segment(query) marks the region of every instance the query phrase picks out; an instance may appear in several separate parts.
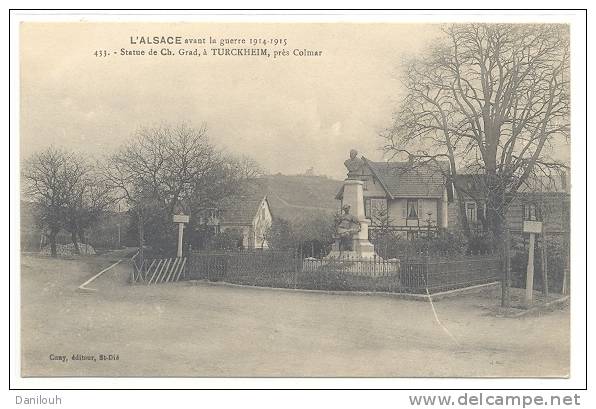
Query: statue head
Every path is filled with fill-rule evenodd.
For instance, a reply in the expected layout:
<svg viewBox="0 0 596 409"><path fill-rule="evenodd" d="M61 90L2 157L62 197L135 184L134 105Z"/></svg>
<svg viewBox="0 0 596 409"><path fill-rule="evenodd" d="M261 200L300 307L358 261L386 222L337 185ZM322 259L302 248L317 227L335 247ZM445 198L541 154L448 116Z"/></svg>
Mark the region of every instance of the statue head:
<svg viewBox="0 0 596 409"><path fill-rule="evenodd" d="M348 178L352 179L356 179L362 174L362 170L364 165L364 161L357 157L358 151L353 148L350 152L350 158L344 161L344 164L348 170Z"/></svg>
<svg viewBox="0 0 596 409"><path fill-rule="evenodd" d="M342 207L342 211L343 209L344 213L348 214L350 210L351 206L349 204L344 204Z"/></svg>

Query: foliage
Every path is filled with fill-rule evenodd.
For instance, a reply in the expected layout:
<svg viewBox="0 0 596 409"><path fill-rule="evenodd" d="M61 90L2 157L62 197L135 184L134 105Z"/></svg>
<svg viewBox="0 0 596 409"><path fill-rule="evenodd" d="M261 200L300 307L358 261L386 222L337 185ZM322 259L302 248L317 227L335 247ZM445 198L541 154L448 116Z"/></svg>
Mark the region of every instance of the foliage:
<svg viewBox="0 0 596 409"><path fill-rule="evenodd" d="M276 250L287 250L296 248L296 240L290 222L284 219L274 218L270 227L265 231L265 237L271 249Z"/></svg>
<svg viewBox="0 0 596 409"><path fill-rule="evenodd" d="M294 250L299 251L304 257L317 257L328 253L333 242L333 236L335 229L332 218L323 213L319 213L307 218L299 218L292 222L279 218L274 218L272 224L265 234L266 239L272 249L279 250Z"/></svg>
<svg viewBox="0 0 596 409"><path fill-rule="evenodd" d="M460 232L442 231L438 235L429 237L419 237L408 239L402 234L388 230L385 232L376 230L371 240L375 247L375 250L379 256L385 259L398 258L402 259L430 255L444 255L453 256L472 253L482 253L494 250L490 245L491 242L486 237L476 237L469 239Z"/></svg>
<svg viewBox="0 0 596 409"><path fill-rule="evenodd" d="M376 253L384 259L399 258L404 254L404 247L406 244L406 240L401 238L399 235L392 231L384 231L375 231L371 238L371 242L374 246Z"/></svg>
<svg viewBox="0 0 596 409"><path fill-rule="evenodd" d="M240 231L234 230L226 230L226 231L216 234L211 235L206 244L206 250L235 250L241 248L242 244L242 235Z"/></svg>
<svg viewBox="0 0 596 409"><path fill-rule="evenodd" d="M565 270L568 268L567 264L568 256L568 243L566 238L554 236L547 236L545 250L546 248L548 274L549 286L549 290L556 292L561 292ZM512 284L514 287L525 288L526 282L526 275L528 260L528 252L527 243L523 237L519 237L512 238L511 272L512 270ZM542 288L542 261L541 252L544 245L541 239L536 241L534 260L534 288Z"/></svg>
<svg viewBox="0 0 596 409"><path fill-rule="evenodd" d="M495 238L493 232L482 232L471 235L471 236L467 241L467 251L471 253L483 253L493 251L499 251L500 244Z"/></svg>

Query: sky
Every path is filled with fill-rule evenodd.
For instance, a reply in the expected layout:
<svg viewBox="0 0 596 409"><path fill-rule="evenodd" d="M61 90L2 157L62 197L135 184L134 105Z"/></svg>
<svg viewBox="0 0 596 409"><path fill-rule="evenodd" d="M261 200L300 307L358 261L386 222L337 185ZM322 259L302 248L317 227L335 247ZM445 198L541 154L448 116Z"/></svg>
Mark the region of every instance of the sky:
<svg viewBox="0 0 596 409"><path fill-rule="evenodd" d="M172 124L183 122L199 127L205 122L212 143L232 153L251 156L271 173L297 174L313 167L315 173L337 178L346 176L343 163L352 147L372 160L382 160L380 132L391 124L392 114L401 95L400 66L404 58L424 49L438 33L438 27L431 25L353 23L349 24L159 23L22 23L21 31L21 159L52 144L98 157L116 150L137 128L166 122ZM175 54L178 49L246 48L246 45L131 45L130 36L180 36L184 38L203 38L286 39L286 46L266 46L270 51L286 49L291 55L279 58L242 56L118 56L121 48L149 51L169 47ZM293 50L323 51L320 56L293 56ZM112 53L105 57L94 56L96 49Z"/></svg>

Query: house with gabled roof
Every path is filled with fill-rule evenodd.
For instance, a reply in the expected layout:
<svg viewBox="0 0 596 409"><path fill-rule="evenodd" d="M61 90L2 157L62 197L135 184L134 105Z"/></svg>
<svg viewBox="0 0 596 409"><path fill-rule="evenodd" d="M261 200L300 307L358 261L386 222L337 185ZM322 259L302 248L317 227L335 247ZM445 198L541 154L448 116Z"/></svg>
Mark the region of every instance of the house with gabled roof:
<svg viewBox="0 0 596 409"><path fill-rule="evenodd" d="M363 189L365 216L371 220L369 230L372 234L380 229L389 229L396 232L402 232L409 238L427 234L441 229L455 231L462 228L457 200L462 202L469 228L474 232L479 233L486 230L485 226L487 189L484 174L459 174L456 178L457 191L453 184L449 162L432 160L415 160L411 156L409 161L397 162L375 162L362 157L364 165L359 178L364 182ZM506 217L511 233L521 233L524 220L543 220L545 229L554 234L569 234L569 186L568 175L563 174L560 179L552 178L531 180L521 189L508 207ZM341 209L343 194L343 187L335 194Z"/></svg>
<svg viewBox="0 0 596 409"><path fill-rule="evenodd" d="M238 245L239 248L248 249L267 249L269 246L266 239L266 231L271 225L273 217L267 196L259 184L248 184L245 188L242 194L235 195L227 201L221 203L219 207L206 209L200 212L199 219L199 224L206 226L215 234L226 232L236 232L240 238Z"/></svg>
<svg viewBox="0 0 596 409"><path fill-rule="evenodd" d="M508 206L506 214L507 224L512 234L522 234L524 220L537 220L542 221L544 230L551 234L569 234L569 226L570 197L569 186L569 177L567 173L563 173L558 177L536 177L528 179L524 185L520 188L515 197ZM457 187L462 197L468 223L471 230L476 232L486 229L483 222L486 216L486 203L488 194L485 174L459 174L456 180Z"/></svg>
<svg viewBox="0 0 596 409"><path fill-rule="evenodd" d="M221 232L228 231L238 231L242 238L242 247L246 249L263 249L269 247L266 238L266 231L271 226L272 220L272 215L270 206L266 195L258 194L249 193L240 196L229 205L224 207L220 211L220 221L219 228Z"/></svg>
<svg viewBox="0 0 596 409"><path fill-rule="evenodd" d="M365 216L371 220L370 230L389 228L395 231L401 232L410 237L414 237L421 232L425 233L430 230L445 229L449 228L450 212L449 203L453 201L453 191L449 178L449 163L438 161L415 163L411 160L404 162L375 162L362 157L364 165L360 178L364 183L363 190L365 210ZM336 195L336 199L341 202L343 197L343 186Z"/></svg>

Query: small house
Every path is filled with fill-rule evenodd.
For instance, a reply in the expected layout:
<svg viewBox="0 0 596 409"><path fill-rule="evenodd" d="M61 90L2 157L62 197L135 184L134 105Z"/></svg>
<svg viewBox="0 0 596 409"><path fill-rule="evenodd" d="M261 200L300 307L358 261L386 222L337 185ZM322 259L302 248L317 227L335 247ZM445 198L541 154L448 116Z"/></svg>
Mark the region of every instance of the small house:
<svg viewBox="0 0 596 409"><path fill-rule="evenodd" d="M250 191L240 195L236 196L231 200L217 208L204 209L201 213L199 220L199 224L204 225L215 234L227 232L237 232L240 238L238 247L244 249L265 249L269 247L266 238L266 233L272 221L272 215L270 206L266 195L255 191Z"/></svg>
<svg viewBox="0 0 596 409"><path fill-rule="evenodd" d="M372 234L376 230L383 228L399 232L410 238L440 229L447 229L449 225L449 203L453 201L453 193L451 185L448 181L449 169L449 162L440 162L415 163L411 160L404 162L374 162L362 157L364 165L360 179L364 182L363 189L365 216L371 220L370 230ZM343 195L343 186L335 196L341 202Z"/></svg>

